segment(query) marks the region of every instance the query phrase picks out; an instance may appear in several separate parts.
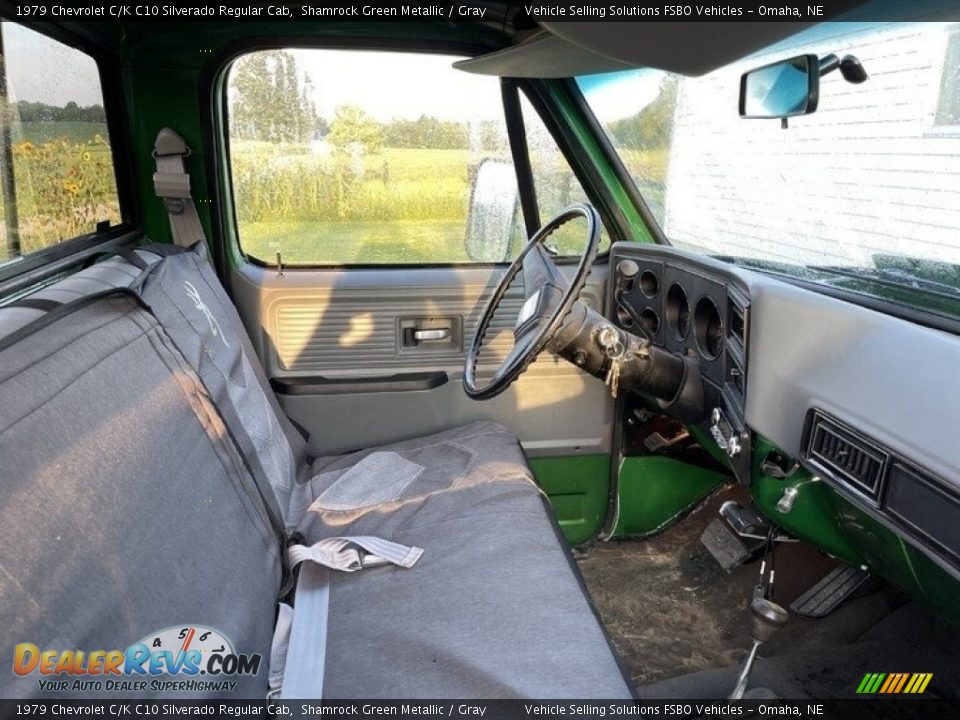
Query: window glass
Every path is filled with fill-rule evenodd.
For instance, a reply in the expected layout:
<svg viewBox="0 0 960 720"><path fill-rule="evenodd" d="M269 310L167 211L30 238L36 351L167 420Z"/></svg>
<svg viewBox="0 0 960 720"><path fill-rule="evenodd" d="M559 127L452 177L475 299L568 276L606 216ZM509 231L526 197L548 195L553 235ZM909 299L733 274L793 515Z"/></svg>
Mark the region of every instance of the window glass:
<svg viewBox="0 0 960 720"><path fill-rule="evenodd" d="M960 131L960 29L954 24L946 35L947 39L935 119L935 126L951 128L955 131Z"/></svg>
<svg viewBox="0 0 960 720"><path fill-rule="evenodd" d="M697 78L644 69L578 78L578 84L671 242L686 248L919 307L955 315L960 292L960 175L953 168L960 146L960 24L935 22L898 23L843 22L819 24L753 56ZM737 103L741 75L748 70L805 53L857 57L869 78L854 84L838 70L820 77L819 107L814 114L791 118L785 130L778 120L740 119Z"/></svg>
<svg viewBox="0 0 960 720"><path fill-rule="evenodd" d="M112 224L119 224L121 217L99 73L95 61L84 53L15 23L0 23L0 186L2 221L0 225L0 264Z"/></svg>
<svg viewBox="0 0 960 720"><path fill-rule="evenodd" d="M541 223L546 223L572 204L590 202L583 188L551 134L536 111L525 97L521 94L522 109ZM547 242L548 246L555 248L561 256L580 256L585 248L585 221L576 219L561 227ZM601 252L609 248L610 241L605 230L601 225Z"/></svg>
<svg viewBox="0 0 960 720"><path fill-rule="evenodd" d="M336 50L292 49L253 52L238 59L230 71L228 87L231 168L237 228L242 249L252 257L274 263L279 252L286 264L422 264L504 260L523 233L503 111L499 79L466 74L451 67L455 57L422 54Z"/></svg>

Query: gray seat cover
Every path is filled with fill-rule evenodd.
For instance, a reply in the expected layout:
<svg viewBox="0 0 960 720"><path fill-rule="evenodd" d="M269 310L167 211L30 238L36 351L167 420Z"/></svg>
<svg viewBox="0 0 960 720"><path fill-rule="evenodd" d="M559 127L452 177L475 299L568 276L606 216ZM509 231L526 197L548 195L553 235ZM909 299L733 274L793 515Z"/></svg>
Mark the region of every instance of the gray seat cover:
<svg viewBox="0 0 960 720"><path fill-rule="evenodd" d="M527 479L472 484L352 513L310 512L312 520L303 524L308 538L371 534L425 549L419 563L408 571L391 567L369 570L349 576L334 574L331 581L326 670L323 687L325 698L512 698L628 698L632 696L603 630L581 586L579 576L559 538L541 494Z"/></svg>
<svg viewBox="0 0 960 720"><path fill-rule="evenodd" d="M387 505L441 491L482 483L502 481L525 481L535 488L534 481L516 436L500 424L482 421L448 431L344 455L316 458L312 464L312 479L295 487L291 503L291 520L298 520L312 503L328 512L348 517L376 505Z"/></svg>
<svg viewBox="0 0 960 720"><path fill-rule="evenodd" d="M235 677L239 696L263 696L276 598L280 581L279 545L257 490L199 379L152 317L127 297L115 297L63 308L38 321L41 326L24 336L25 328L0 342L0 548L0 656L12 661L15 644L31 642L43 650L122 650L153 633L175 626L208 626L226 635L237 652L261 654L263 658L256 676ZM0 697L39 696L38 675L16 677L8 667L0 676ZM159 692L148 690L137 696L177 696L177 692ZM233 693L182 693L190 698ZM82 696L117 696L107 690Z"/></svg>
<svg viewBox="0 0 960 720"><path fill-rule="evenodd" d="M115 258L67 279L79 290L84 275L110 263L109 276L139 293L155 318L126 300L101 301L33 334L5 352L47 358L39 379L0 386L1 417L18 418L31 435L0 435L6 477L0 490L0 542L25 544L32 552L0 567L0 645L28 636L63 647L126 646L149 629L187 623L208 624L227 633L241 652L267 652L281 570L266 504L280 505L289 527L300 527L309 542L331 536L371 535L425 548L423 559L412 569L380 568L332 578L324 697L630 697L631 692L514 435L499 425L483 422L431 436L305 464L302 438L278 409L237 315L200 251L158 250L148 274L117 272ZM53 553L50 541L68 517L75 549L84 537L96 547L121 547L107 565L98 552ZM53 576L74 594L99 598L81 614L63 622L67 591L52 599L43 591ZM63 397L35 412L32 406L76 374L70 369L84 358L94 365ZM14 328L40 313L28 308L0 309L0 330ZM33 540L35 501L48 502L55 512L41 522L44 541ZM135 597L150 586L150 598L123 606L119 622L112 623L114 595ZM266 681L258 675L229 697L261 696ZM28 363L10 364L0 353L1 366L14 379L29 371ZM112 354L104 336L122 332L129 345ZM69 507L80 501L99 511L73 519ZM90 449L58 464L64 449L88 443ZM214 577L212 592L192 592L201 579ZM204 529L168 535L166 527L189 527ZM36 686L20 684L9 692L32 694ZM24 616L18 608L33 601L35 608Z"/></svg>
<svg viewBox="0 0 960 720"><path fill-rule="evenodd" d="M253 472L272 487L279 505L278 511L285 514L293 482L305 468L305 441L280 408L259 364L242 322L207 259L201 244L190 250L174 251L155 264L145 278L138 292L189 362L202 379ZM145 250L157 252L170 246L148 246Z"/></svg>

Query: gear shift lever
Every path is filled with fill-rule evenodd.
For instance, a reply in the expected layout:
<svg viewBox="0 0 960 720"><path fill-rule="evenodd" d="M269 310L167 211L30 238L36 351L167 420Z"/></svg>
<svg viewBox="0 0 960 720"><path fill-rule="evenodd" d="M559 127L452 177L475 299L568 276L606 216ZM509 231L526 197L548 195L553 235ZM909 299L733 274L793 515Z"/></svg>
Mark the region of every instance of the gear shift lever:
<svg viewBox="0 0 960 720"><path fill-rule="evenodd" d="M763 597L755 597L752 601L750 607L752 619L751 624L752 647L739 674L736 684L728 699L742 699L745 694L758 649L760 645L769 640L786 624L789 618L788 614L781 606Z"/></svg>

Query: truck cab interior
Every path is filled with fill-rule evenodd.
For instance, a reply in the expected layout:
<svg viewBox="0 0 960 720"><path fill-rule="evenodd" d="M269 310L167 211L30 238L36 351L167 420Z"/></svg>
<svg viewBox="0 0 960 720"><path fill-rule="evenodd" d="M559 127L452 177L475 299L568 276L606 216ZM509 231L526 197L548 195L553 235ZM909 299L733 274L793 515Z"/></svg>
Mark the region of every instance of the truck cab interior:
<svg viewBox="0 0 960 720"><path fill-rule="evenodd" d="M0 261L0 653L14 668L0 673L2 698L140 697L712 699L958 697L960 602L960 393L960 209L960 10L947 2L918 2L879 23L875 3L849 2L824 22L555 22L515 4L490 0L479 18L83 18L1 1L0 174L4 233Z"/></svg>

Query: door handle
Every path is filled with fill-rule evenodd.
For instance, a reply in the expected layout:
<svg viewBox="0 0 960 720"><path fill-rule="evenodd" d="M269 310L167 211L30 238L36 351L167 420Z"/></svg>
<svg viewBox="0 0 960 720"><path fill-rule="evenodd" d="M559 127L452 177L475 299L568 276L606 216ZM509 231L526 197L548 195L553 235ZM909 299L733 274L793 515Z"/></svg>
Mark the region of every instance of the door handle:
<svg viewBox="0 0 960 720"><path fill-rule="evenodd" d="M462 336L462 318L458 316L439 317L435 316L398 318L397 322L398 344L400 351L415 351L431 353L442 351L450 351L454 352L459 350Z"/></svg>
<svg viewBox="0 0 960 720"><path fill-rule="evenodd" d="M413 335L413 339L418 342L440 341L449 339L451 334L451 328L437 328L433 329L414 330Z"/></svg>

